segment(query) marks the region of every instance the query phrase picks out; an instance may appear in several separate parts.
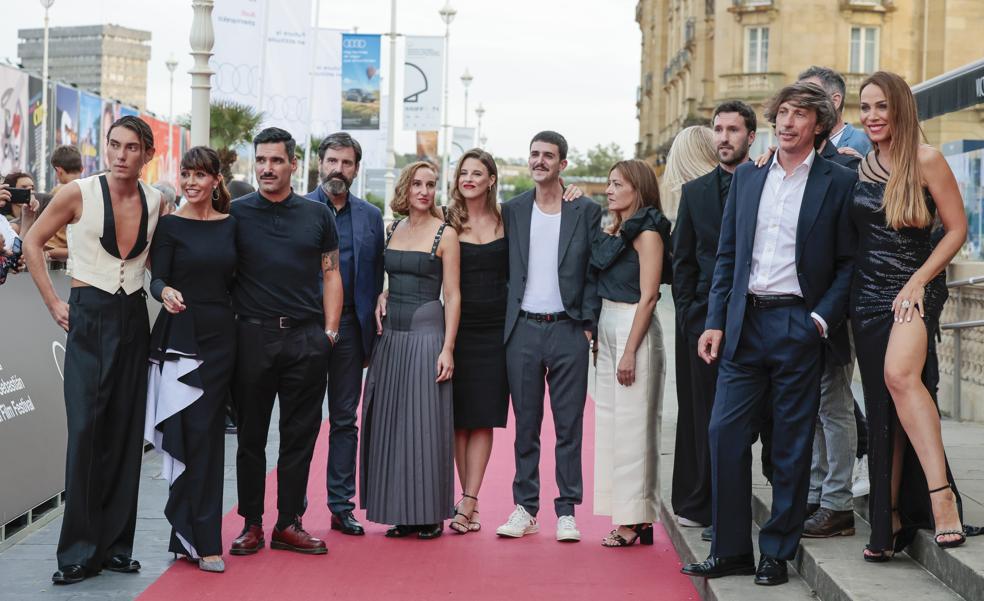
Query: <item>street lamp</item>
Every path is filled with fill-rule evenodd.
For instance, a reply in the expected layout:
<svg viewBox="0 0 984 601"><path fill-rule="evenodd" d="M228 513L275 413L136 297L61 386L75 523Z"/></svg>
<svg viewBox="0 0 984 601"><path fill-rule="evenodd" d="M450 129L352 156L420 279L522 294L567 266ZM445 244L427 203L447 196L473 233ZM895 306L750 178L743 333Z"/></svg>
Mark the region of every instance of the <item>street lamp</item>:
<svg viewBox="0 0 984 601"><path fill-rule="evenodd" d="M450 144L448 119L449 99L449 67L450 25L458 12L451 5L450 0L446 0L445 5L439 10L439 14L446 26L445 37L444 62L444 95L443 110L444 150L442 164L441 183L441 204L447 204L448 177Z"/></svg>
<svg viewBox="0 0 984 601"><path fill-rule="evenodd" d="M480 146L484 146L484 142L482 142L482 119L486 111L480 102L478 106L475 110L478 119L477 132L477 137L480 143Z"/></svg>
<svg viewBox="0 0 984 601"><path fill-rule="evenodd" d="M168 121L169 125L168 146L168 150L169 156L165 163L168 167L168 176L175 177L173 159L175 154L174 149L174 141L173 132L174 128L173 109L174 81L174 73L178 63L172 54L165 63L165 65L169 72L169 106Z"/></svg>
<svg viewBox="0 0 984 601"><path fill-rule="evenodd" d="M209 67L209 60L214 43L214 32L211 16L215 0L191 0L194 13L190 36L191 54L194 59L194 66L190 72L192 79L191 146L208 146L210 137L210 96L212 71Z"/></svg>
<svg viewBox="0 0 984 601"><path fill-rule="evenodd" d="M42 81L42 93L41 110L42 128L39 161L39 184L43 189L47 190L47 141L48 129L47 124L48 84L49 26L49 10L55 0L40 0L40 4L44 9Z"/></svg>
<svg viewBox="0 0 984 601"><path fill-rule="evenodd" d="M468 127L468 89L474 78L473 78L466 66L466 70L460 79L464 88L464 127Z"/></svg>
<svg viewBox="0 0 984 601"><path fill-rule="evenodd" d="M392 210L390 206L394 196L395 166L396 162L395 149L396 106L396 83L397 55L396 47L397 35L397 0L391 0L391 22L389 35L390 49L390 71L388 84L389 92L388 102L389 106L389 116L387 134L386 159L386 171L384 177L385 186L384 193L384 218L388 221L392 220Z"/></svg>

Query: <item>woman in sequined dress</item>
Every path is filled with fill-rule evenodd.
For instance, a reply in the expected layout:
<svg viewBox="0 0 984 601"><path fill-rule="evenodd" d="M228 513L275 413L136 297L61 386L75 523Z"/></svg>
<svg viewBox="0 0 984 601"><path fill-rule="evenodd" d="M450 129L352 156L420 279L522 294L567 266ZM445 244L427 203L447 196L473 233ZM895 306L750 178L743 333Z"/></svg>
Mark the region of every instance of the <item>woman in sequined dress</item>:
<svg viewBox="0 0 984 601"><path fill-rule="evenodd" d="M967 222L955 177L940 152L920 142L922 135L911 90L900 76L878 71L863 81L860 92L861 122L875 149L863 159L851 212L859 243L850 305L869 424L869 464L871 483L869 510L872 532L863 556L867 561L884 562L911 542L917 528L936 528L935 542L943 548L964 543L957 491L946 463L936 396L939 377L934 335L938 333L940 313L947 296L944 270L966 240ZM946 233L934 246L931 235L937 215Z"/></svg>

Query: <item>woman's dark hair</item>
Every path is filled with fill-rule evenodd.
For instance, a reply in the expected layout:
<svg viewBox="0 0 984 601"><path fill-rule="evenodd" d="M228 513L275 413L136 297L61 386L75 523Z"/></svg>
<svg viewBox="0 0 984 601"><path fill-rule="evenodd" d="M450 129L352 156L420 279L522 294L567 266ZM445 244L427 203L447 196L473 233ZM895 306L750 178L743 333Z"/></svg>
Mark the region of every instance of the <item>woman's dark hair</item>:
<svg viewBox="0 0 984 601"><path fill-rule="evenodd" d="M221 174L221 164L217 152L209 147L197 146L190 149L183 155L180 166L181 170L198 171L203 171L218 179L218 185L212 196L212 205L214 210L221 213L228 213L231 201L231 197Z"/></svg>
<svg viewBox="0 0 984 601"><path fill-rule="evenodd" d="M26 172L16 171L9 173L3 177L3 183L12 188L16 187L16 184L18 180L25 177L29 178L33 181L35 181L33 176Z"/></svg>

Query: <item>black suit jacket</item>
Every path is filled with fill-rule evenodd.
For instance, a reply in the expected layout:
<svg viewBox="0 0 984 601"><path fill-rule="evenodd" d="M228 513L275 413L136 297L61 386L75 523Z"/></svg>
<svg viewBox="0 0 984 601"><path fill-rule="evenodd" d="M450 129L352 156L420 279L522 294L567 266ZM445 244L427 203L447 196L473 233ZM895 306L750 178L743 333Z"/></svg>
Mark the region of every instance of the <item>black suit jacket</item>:
<svg viewBox="0 0 984 601"><path fill-rule="evenodd" d="M816 155L808 176L797 223L795 261L799 283L807 309L820 315L828 325L828 341L836 359L845 363L850 353L846 328L842 328L847 312L850 282L853 270L857 237L848 215L858 174ZM759 204L772 160L760 168L751 163L739 166L735 173L724 210L718 253L709 300L706 328L725 330L722 357L732 361L740 339L745 311Z"/></svg>
<svg viewBox="0 0 984 601"><path fill-rule="evenodd" d="M704 330L708 298L716 260L724 203L719 191L720 165L710 172L683 185L674 232L672 236L673 254L673 280L672 289L678 322L686 331L699 336Z"/></svg>
<svg viewBox="0 0 984 601"><path fill-rule="evenodd" d="M842 154L838 152L838 148L828 140L819 154L822 157L849 169L853 171L857 171L858 166L861 160L860 157L848 154Z"/></svg>
<svg viewBox="0 0 984 601"><path fill-rule="evenodd" d="M595 331L601 302L597 294L597 272L590 264L592 239L600 227L601 207L589 197L583 196L575 200L562 203L558 266L560 290L564 308L571 318L582 322L585 330ZM508 341L519 315L528 273L530 241L530 231L535 190L531 190L502 204L502 218L509 249L509 273L507 306L504 339Z"/></svg>

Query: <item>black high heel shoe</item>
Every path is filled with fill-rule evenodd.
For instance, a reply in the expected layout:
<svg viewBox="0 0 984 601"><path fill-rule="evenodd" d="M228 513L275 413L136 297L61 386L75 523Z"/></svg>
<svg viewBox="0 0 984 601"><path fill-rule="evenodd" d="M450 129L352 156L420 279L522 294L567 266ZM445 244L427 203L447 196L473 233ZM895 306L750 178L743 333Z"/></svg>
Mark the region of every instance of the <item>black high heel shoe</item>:
<svg viewBox="0 0 984 601"><path fill-rule="evenodd" d="M477 513L473 510L470 514L464 514L459 510L465 498L471 499L475 501L476 506L479 498L465 493L462 493L462 500L454 508L454 516L452 520L449 524L450 529L459 534L466 534L471 531L470 528L472 514ZM457 520L458 515L464 518L463 522Z"/></svg>
<svg viewBox="0 0 984 601"><path fill-rule="evenodd" d="M634 535L631 539L627 539L618 533L617 529L611 531L608 537L602 541L602 545L606 547L625 547L632 546L637 540L642 545L653 545L653 529L652 524L646 523L633 525L632 528Z"/></svg>
<svg viewBox="0 0 984 601"><path fill-rule="evenodd" d="M892 540L893 550L873 549L870 544L866 545L863 554L863 559L868 562L875 563L883 563L891 561L894 557L896 540L902 529L901 527L892 532ZM898 514L898 508L892 508L892 514Z"/></svg>
<svg viewBox="0 0 984 601"><path fill-rule="evenodd" d="M967 540L962 528L958 530L950 530L936 531L934 534L934 542L941 548L953 548L963 545ZM930 495L947 490L951 489L951 484L947 483L946 485L929 491ZM941 538L945 536L952 536L956 534L959 538L948 541L942 541Z"/></svg>

